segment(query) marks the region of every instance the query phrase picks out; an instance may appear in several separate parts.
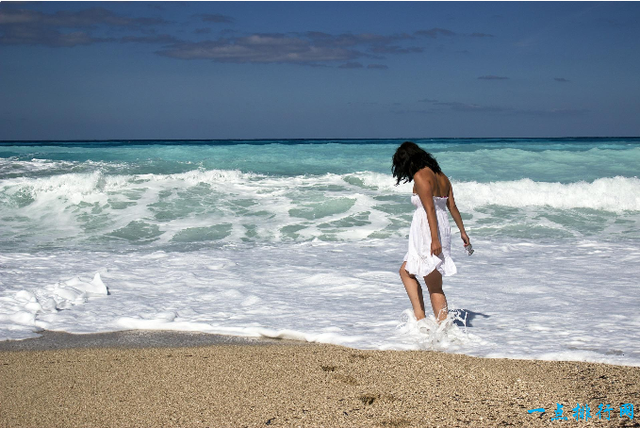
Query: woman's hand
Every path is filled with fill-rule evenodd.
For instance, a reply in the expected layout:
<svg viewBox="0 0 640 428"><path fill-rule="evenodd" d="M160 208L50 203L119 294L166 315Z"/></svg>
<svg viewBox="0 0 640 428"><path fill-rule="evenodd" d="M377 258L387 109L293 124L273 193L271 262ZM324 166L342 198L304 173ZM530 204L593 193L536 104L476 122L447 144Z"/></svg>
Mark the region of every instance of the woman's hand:
<svg viewBox="0 0 640 428"><path fill-rule="evenodd" d="M431 255L435 255L437 256L441 254L442 250L441 244L438 239L431 242Z"/></svg>
<svg viewBox="0 0 640 428"><path fill-rule="evenodd" d="M470 245L470 241L468 235L467 236L466 232L461 232L461 237L464 243L464 245L465 247L469 245Z"/></svg>

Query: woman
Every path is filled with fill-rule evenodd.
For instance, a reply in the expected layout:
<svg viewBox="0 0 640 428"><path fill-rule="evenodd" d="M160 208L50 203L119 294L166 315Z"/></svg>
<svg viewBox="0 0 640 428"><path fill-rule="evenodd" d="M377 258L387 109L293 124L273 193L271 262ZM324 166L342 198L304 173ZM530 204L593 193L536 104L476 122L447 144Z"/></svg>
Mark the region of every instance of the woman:
<svg viewBox="0 0 640 428"><path fill-rule="evenodd" d="M451 233L449 222L445 207L449 209L454 220L459 229L465 247L471 244L465 231L462 219L455 204L452 185L447 177L441 170L435 158L412 142L406 141L398 148L393 157L392 172L397 184L414 181L412 201L416 208L410 228L409 247L400 270L400 275L414 310L416 321L426 317L422 289L416 277L422 277L428 289L435 318L439 322L447 318L448 312L447 301L442 289L442 277L456 274L456 267L450 255Z"/></svg>

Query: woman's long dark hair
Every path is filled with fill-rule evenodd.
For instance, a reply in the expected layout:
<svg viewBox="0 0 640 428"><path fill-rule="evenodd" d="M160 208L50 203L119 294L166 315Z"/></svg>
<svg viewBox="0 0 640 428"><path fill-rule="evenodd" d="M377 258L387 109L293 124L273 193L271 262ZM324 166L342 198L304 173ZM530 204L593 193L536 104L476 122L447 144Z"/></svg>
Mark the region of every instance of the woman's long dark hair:
<svg viewBox="0 0 640 428"><path fill-rule="evenodd" d="M396 185L400 184L401 180L404 183L411 182L416 172L425 167L429 167L434 173L440 173L442 172L436 159L429 153L422 149L414 143L409 141L405 141L398 148L392 158L392 171L393 177L397 179Z"/></svg>

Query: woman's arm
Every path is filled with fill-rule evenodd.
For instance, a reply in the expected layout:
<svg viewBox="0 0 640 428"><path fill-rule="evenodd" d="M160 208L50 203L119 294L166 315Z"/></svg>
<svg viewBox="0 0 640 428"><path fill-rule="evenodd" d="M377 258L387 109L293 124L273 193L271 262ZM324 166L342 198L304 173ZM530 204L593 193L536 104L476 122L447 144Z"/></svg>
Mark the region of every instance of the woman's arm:
<svg viewBox="0 0 640 428"><path fill-rule="evenodd" d="M450 191L447 200L447 206L454 220L460 231L462 239L466 247L470 243L468 235L466 233L462 219L459 211L455 203L453 192L453 187L449 181L449 185Z"/></svg>
<svg viewBox="0 0 640 428"><path fill-rule="evenodd" d="M436 213L433 198L433 185L435 181L435 175L430 169L425 168L415 173L414 178L416 191L420 198L426 213L430 229L431 237L431 255L439 255L442 250L438 235L438 227Z"/></svg>

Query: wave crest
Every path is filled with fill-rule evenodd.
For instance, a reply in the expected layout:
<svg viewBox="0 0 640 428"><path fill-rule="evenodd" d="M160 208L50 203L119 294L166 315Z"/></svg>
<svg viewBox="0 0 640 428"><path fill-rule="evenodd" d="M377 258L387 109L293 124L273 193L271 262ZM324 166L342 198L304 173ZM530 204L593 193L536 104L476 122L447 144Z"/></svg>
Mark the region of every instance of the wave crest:
<svg viewBox="0 0 640 428"><path fill-rule="evenodd" d="M565 184L559 183L537 182L527 179L512 181L484 183L472 182L454 183L456 200L461 207L472 210L479 207L489 205L498 205L517 208L523 207L544 206L560 209L587 208L614 212L633 211L640 211L640 178L619 177L601 178L590 183L586 182L580 182Z"/></svg>

